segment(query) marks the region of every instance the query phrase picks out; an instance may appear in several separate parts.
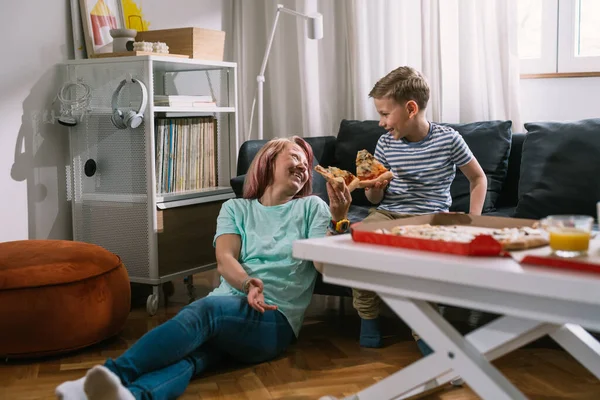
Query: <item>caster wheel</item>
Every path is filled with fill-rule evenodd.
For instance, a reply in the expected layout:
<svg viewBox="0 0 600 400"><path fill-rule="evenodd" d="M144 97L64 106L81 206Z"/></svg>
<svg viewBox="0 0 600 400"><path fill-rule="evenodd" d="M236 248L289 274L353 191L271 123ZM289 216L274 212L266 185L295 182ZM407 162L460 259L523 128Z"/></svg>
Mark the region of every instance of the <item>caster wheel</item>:
<svg viewBox="0 0 600 400"><path fill-rule="evenodd" d="M159 304L158 303L158 296L155 294L153 294L148 296L146 305L148 314L151 316L155 315L158 309Z"/></svg>

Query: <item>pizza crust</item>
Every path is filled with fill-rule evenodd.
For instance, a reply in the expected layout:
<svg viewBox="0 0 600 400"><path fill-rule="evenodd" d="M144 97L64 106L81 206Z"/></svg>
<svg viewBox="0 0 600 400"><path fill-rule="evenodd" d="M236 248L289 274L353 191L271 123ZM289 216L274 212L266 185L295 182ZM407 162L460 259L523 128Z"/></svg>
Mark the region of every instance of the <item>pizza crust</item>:
<svg viewBox="0 0 600 400"><path fill-rule="evenodd" d="M358 186L360 182L358 178L354 178L350 183L350 184L347 185L350 192L354 191Z"/></svg>
<svg viewBox="0 0 600 400"><path fill-rule="evenodd" d="M393 173L390 171L386 172L374 179L368 180L359 181L358 187L363 188L369 187L373 187L377 182L390 181L393 177Z"/></svg>
<svg viewBox="0 0 600 400"><path fill-rule="evenodd" d="M509 251L514 251L530 249L545 246L549 244L547 240L541 237L528 237L517 239L511 241L507 240L498 240L501 244L504 250Z"/></svg>
<svg viewBox="0 0 600 400"><path fill-rule="evenodd" d="M519 228L503 228L494 230L492 235L496 240L502 244L504 250L511 251L523 250L545 246L549 244L548 240L542 235L542 231L540 229L533 227L523 227Z"/></svg>
<svg viewBox="0 0 600 400"><path fill-rule="evenodd" d="M336 176L332 174L329 170L317 164L314 168L316 172L320 174L329 182L334 186L340 189L344 189L342 185L346 183L344 178L341 176ZM351 192L357 188L360 182L358 178L354 176L351 181L347 185L350 192Z"/></svg>
<svg viewBox="0 0 600 400"><path fill-rule="evenodd" d="M322 175L325 179L333 185L338 185L339 187L339 183L343 183L344 182L342 178L340 177L337 178L332 175L328 170L317 164L314 168L316 172L317 172Z"/></svg>

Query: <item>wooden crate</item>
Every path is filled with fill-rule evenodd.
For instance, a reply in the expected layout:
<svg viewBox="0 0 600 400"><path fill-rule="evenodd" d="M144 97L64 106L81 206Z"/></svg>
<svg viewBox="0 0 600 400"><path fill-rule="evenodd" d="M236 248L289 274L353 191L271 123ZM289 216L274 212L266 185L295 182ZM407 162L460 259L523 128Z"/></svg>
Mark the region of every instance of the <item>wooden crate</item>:
<svg viewBox="0 0 600 400"><path fill-rule="evenodd" d="M225 32L221 31L202 28L186 27L188 28L182 28L158 30L153 30L138 32L136 36L136 41L157 42L163 42L167 44L170 53L187 55L191 58L197 59L223 61L225 40Z"/></svg>

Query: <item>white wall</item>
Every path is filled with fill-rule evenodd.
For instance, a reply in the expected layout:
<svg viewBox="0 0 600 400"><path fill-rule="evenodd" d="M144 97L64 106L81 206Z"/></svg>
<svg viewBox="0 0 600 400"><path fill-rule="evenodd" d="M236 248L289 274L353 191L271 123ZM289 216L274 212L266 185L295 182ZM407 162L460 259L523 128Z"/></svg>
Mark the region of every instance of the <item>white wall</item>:
<svg viewBox="0 0 600 400"><path fill-rule="evenodd" d="M210 29L221 30L223 26L222 20L223 14L223 1L219 0L173 0L169 1L161 0L142 0L141 3L143 12L146 20L150 21L150 30L167 29L185 27L199 27Z"/></svg>
<svg viewBox="0 0 600 400"><path fill-rule="evenodd" d="M0 133L0 242L25 239L72 239L71 212L66 193L66 169L69 164L67 130L57 123L44 123L44 111L51 109L53 100L62 83L58 65L73 56L69 1L36 1L36 13L31 13L31 1L14 1L0 15L0 35L4 40L3 56L0 65L0 114L2 118ZM229 0L175 0L168 2L161 0L143 0L141 4L146 17L151 22L151 29L157 29L192 26L214 29L223 29L223 7L229 5ZM21 16L28 15L26 24Z"/></svg>
<svg viewBox="0 0 600 400"><path fill-rule="evenodd" d="M521 114L523 122L547 121L552 120L558 121L583 119L588 118L600 118L600 77L590 77L586 78L534 79L521 79Z"/></svg>
<svg viewBox="0 0 600 400"><path fill-rule="evenodd" d="M59 86L57 76L57 64L66 59L72 52L70 42L70 13L67 2L58 2L36 2L36 13L31 13L31 4L27 2L14 2L0 14L0 37L4 38L4 50L0 70L0 113L2 120L0 135L0 241L33 238L62 238L71 236L68 204L66 200L65 171L67 142L66 131L57 125L43 124L43 110L48 109ZM28 15L27 24L20 16Z"/></svg>

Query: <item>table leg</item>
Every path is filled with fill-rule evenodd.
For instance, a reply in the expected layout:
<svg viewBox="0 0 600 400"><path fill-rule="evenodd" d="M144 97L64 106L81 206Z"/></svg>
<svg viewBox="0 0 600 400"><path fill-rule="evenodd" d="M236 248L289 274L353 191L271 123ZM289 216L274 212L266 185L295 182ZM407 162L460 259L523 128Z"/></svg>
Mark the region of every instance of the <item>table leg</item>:
<svg viewBox="0 0 600 400"><path fill-rule="evenodd" d="M569 324L561 326L518 317L504 316L497 319L463 337L457 332L426 302L388 296L384 294L379 296L402 318L412 327L427 333L425 340L434 349L442 347L446 352L439 351L421 359L358 393L343 400L390 399L404 399L423 394L459 376L465 378L471 387L484 398L524 398L518 391L515 397L513 392L505 392L505 397L497 397L498 392L488 390L482 394L472 385L473 379L480 379L477 373L473 374L471 370L480 368L478 357L492 361L548 334L596 376L600 379L600 343L580 326ZM488 372L496 370L488 363L489 367L481 372L497 383L493 390L505 390L504 382L493 375L489 377ZM468 363L457 360L457 354L462 350ZM451 351L455 359L449 358L448 349L458 348L458 351ZM463 371L467 370L466 376L456 362L461 362ZM434 331L434 337L429 333Z"/></svg>
<svg viewBox="0 0 600 400"><path fill-rule="evenodd" d="M550 335L550 336L595 376L600 380L600 343L589 333L580 326L571 324L565 324Z"/></svg>
<svg viewBox="0 0 600 400"><path fill-rule="evenodd" d="M481 353L490 361L496 359L517 349L557 329L558 328L554 325L517 317L506 316L497 318L497 319L469 333L465 338ZM443 385L459 376L452 369L448 369L436 379L420 386L408 392L403 393L399 398L405 399L422 394L432 389L432 387ZM433 370L429 374L438 372Z"/></svg>
<svg viewBox="0 0 600 400"><path fill-rule="evenodd" d="M441 316L433 308L428 302L384 294L380 296L390 307L398 315L426 341L431 348L445 358L445 362L441 363L447 368L452 369L466 381L475 393L484 398L503 399L510 400L527 399L524 395L493 366L485 358L474 345L461 335ZM436 377L424 375L427 381Z"/></svg>
<svg viewBox="0 0 600 400"><path fill-rule="evenodd" d="M357 393L357 397L362 400L367 399L376 399L380 400L393 399L418 387L422 387L425 389L419 393L430 390L438 386L435 379L449 370L448 362L443 354L431 354L431 355L421 359L411 364L399 371L379 381L375 384Z"/></svg>

